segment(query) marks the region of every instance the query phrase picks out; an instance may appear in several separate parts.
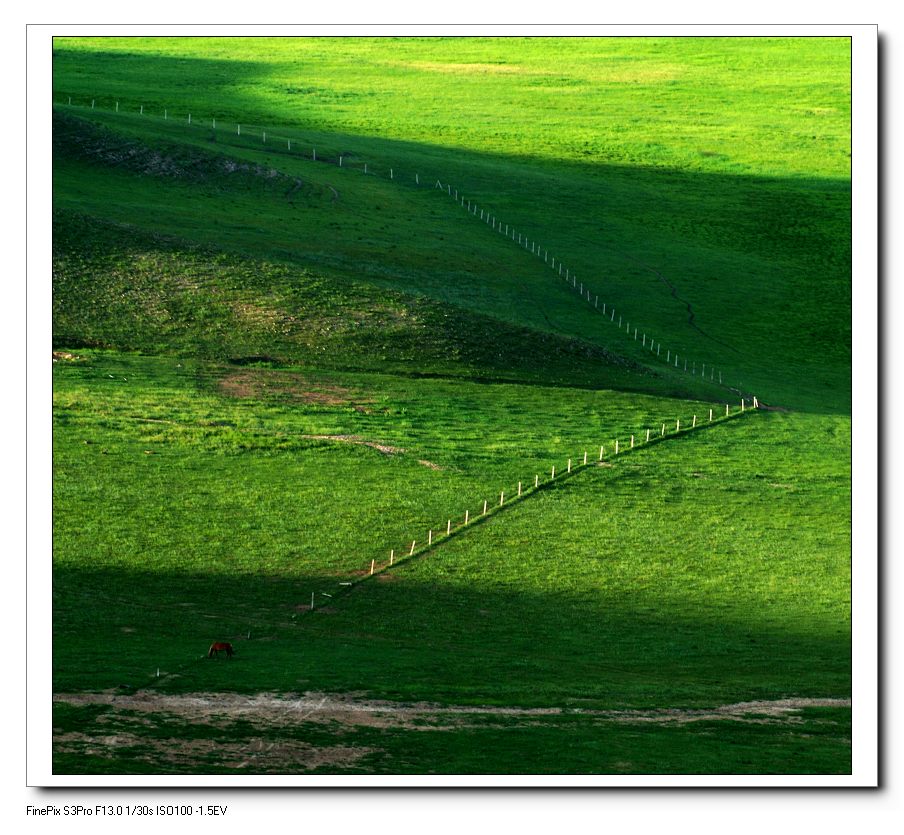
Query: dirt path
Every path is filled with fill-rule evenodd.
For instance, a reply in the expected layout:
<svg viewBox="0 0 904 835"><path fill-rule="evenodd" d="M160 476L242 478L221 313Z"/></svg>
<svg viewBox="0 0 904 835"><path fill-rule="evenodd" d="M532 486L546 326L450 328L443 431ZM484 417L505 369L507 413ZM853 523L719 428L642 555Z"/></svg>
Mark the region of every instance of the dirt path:
<svg viewBox="0 0 904 835"><path fill-rule="evenodd" d="M213 723L225 717L268 726L309 722L427 730L446 730L471 724L470 719L480 717L485 728L485 717L495 716L501 719L528 721L566 715L580 715L600 721L633 724L684 724L703 721L728 721L761 724L799 722L801 709L816 707L851 707L851 699L827 698L791 698L768 701L751 701L697 709L678 708L603 710L552 707L542 708L448 705L420 702L407 703L364 699L351 694L315 693L283 697L268 692L252 696L224 693L205 693L170 695L144 691L133 695L122 695L110 692L96 693L56 694L53 701L76 705L105 705L118 710L140 713L163 713L193 723Z"/></svg>

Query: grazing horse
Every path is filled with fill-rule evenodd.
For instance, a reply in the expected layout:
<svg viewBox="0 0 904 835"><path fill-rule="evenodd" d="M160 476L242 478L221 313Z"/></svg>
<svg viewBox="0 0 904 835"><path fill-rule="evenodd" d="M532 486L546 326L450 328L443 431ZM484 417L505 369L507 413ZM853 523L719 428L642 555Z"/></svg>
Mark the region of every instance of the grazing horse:
<svg viewBox="0 0 904 835"><path fill-rule="evenodd" d="M207 655L208 658L218 657L220 651L225 651L227 658L231 658L235 652L231 643L225 642L216 642L211 645Z"/></svg>

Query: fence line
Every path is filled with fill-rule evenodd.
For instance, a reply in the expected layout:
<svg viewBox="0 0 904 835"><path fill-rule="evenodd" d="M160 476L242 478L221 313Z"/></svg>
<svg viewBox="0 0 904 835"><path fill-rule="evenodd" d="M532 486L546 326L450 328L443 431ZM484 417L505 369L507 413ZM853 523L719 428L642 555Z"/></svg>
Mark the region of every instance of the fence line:
<svg viewBox="0 0 904 835"><path fill-rule="evenodd" d="M522 248L538 258L543 257L543 261L577 293L595 311L604 316L609 309L610 313L609 323L614 322L616 311L615 307L603 300L602 310L599 306L600 297L598 293L591 293L589 286L585 289L583 281L578 281L575 273L559 258L556 269L556 257L552 256L550 264L548 249L544 248L535 240L506 223L503 230L503 222L499 220L488 210L480 209L480 217L490 226L491 230L496 231L515 242ZM667 347L665 365L695 376L699 376L703 381L724 387L743 396L740 386L731 386L723 382L723 370L717 370L710 362L710 372L708 380L706 374L706 363L701 363L700 375L697 374L697 361L692 359L690 369L685 356L683 368L679 363L679 354L674 352L674 365L671 364L672 353L671 348ZM633 341L638 341L638 333L644 350L648 350L653 357L663 362L661 353L662 343L636 325L633 330ZM467 201L468 213L476 216L479 205ZM626 321L625 332L630 336L632 332L630 321ZM617 329L621 330L623 316L619 314ZM458 202L460 206L465 207L465 198L463 194ZM436 186L442 190L442 183L438 180Z"/></svg>
<svg viewBox="0 0 904 835"><path fill-rule="evenodd" d="M447 183L445 187L437 178L434 187L445 192L470 214L481 220L493 230L504 235L537 258L543 257L543 262L556 272L556 257L552 256L550 261L549 251L523 232L517 232L514 226L503 222L488 210L465 198L464 193ZM639 331L643 349L671 370L677 370L744 396L740 383L733 385L723 382L723 371L708 363L711 372L706 376L706 363L702 363L699 376L696 359L688 366L689 359L667 347L664 361L661 354L662 343L644 330L635 325L632 341L637 341ZM292 153L292 141L296 143L297 154L300 158L360 171L369 176L378 176L367 162L360 162L358 167L343 161L343 155L337 153L334 158L317 155L316 147L310 143L310 158L305 155L305 148L296 137L281 136L270 132L270 146L286 144L286 152ZM603 317L609 311L609 322L614 324L616 309L604 299L600 308L600 295L584 287L584 281L578 282L570 267L564 267L563 259L558 259L558 273L579 297ZM186 112L185 119L170 117L168 108L164 108L164 115L161 121L177 121L187 126L218 131L216 117L205 120ZM260 139L262 145L267 143L268 134L264 128L246 124L244 134L241 123L235 123L235 135ZM398 175L398 169L387 167L389 180L399 184L410 181ZM149 119L161 119L145 112L145 105L139 105L138 115ZM105 111L116 115L126 112L120 108L120 100L110 99L115 102L115 109ZM85 106L72 103L72 96L67 96L66 106L76 108ZM221 121L220 130L227 136L231 134L231 130ZM632 334L630 322L626 320L625 330L630 339ZM96 112L103 109L95 106L97 99L92 99L90 109ZM414 186L420 186L419 172L414 172ZM618 315L618 328L621 329L623 314Z"/></svg>
<svg viewBox="0 0 904 835"><path fill-rule="evenodd" d="M463 523L454 525L451 517L447 518L445 536L440 532L434 537L432 528L427 529L427 543L417 547L417 538L412 539L407 556L396 558L395 549L391 549L388 561L378 566L373 558L364 576L353 582L340 584L346 591L363 581L423 555L454 536L518 502L523 501L557 481L555 464L548 479L543 479L535 473L534 486L522 490L522 483L518 482L517 494L506 499L505 491L500 491L499 505L491 506L484 499L482 513L475 519L471 518L469 509L463 510ZM632 451L649 445L745 414L745 400L749 399L754 410L760 407L757 397L746 397L740 391L741 395L739 411L732 415L728 403L724 417L713 419L713 410L709 408L709 420L698 424L697 415L693 416L691 426L682 429L680 418L676 419L675 431L668 433L666 424L662 422L660 435L650 438L650 428L644 427L646 440L636 445L634 435L630 435L630 445L627 450L620 450L617 437L613 443L613 457L628 454ZM436 179L434 188L444 193L472 215L479 218L494 231L514 241L517 230L509 224L505 224L489 211L468 200L448 183ZM518 231L517 244L537 258L543 257L543 262L556 272L556 256L549 257L549 251L523 233ZM558 480L571 478L588 467L597 466L604 460L605 444L601 444L598 461L588 463L587 451L583 451L583 463L572 464L572 459L567 459L566 472L559 474ZM591 293L589 286L585 292L583 280L579 283L576 276L568 266L563 277L563 263L559 258L557 272L586 303L591 304ZM649 335L649 352L671 368L680 368L678 354L667 347L665 360L661 359L661 343ZM316 148L311 144L311 161L359 170L350 165L343 165L343 156L337 154L336 159L317 157ZM609 311L609 322L615 324L616 309L604 300L601 310L599 306L599 295L594 293L593 309L604 315ZM271 147L286 142L286 152L292 152L292 137L278 136L270 132ZM188 113L184 122L186 126L206 128L209 124ZM642 346L646 350L648 333L634 325L633 342L640 331ZM715 383L715 376L718 372L719 385L726 386L722 379L722 370L717 371L710 363L710 382ZM390 181L402 183L404 178L394 176L398 172L393 168L388 168ZM267 144L267 132L260 127L260 144ZM138 115L144 118L157 118L144 113L144 105L140 105ZM295 138L299 158L306 158L303 149ZM363 173L376 176L372 169L368 172L368 162L363 162ZM217 131L216 118L212 117L209 123L210 130ZM235 123L235 136L242 136L241 124ZM165 107L162 121L170 121L169 109ZM115 110L106 112L121 114L120 102L116 101ZM696 377L696 361L692 361L690 373ZM419 172L414 173L415 186L420 186ZM631 322L626 320L625 332L631 334ZM91 99L91 110L97 112L96 99ZM623 314L619 314L617 327L621 331ZM244 136L253 138L255 134L249 132L247 123ZM80 107L72 104L72 97L68 96L67 107ZM688 372L688 358L684 356L684 371ZM704 380L705 364L701 368L700 378ZM312 593L311 611L314 611L314 597Z"/></svg>
<svg viewBox="0 0 904 835"><path fill-rule="evenodd" d="M390 549L388 559L380 564L372 557L368 568L357 580L340 583L346 592L361 583L429 553L453 537L459 535L514 505L523 501L554 484L573 478L588 468L600 466L605 459L606 444L601 444L599 451L599 460L593 461L585 449L580 457L568 458L565 471L557 471L554 464L547 479L535 474L533 483L519 481L515 495L507 494L505 490L500 491L498 504L482 499L482 512L471 516L469 507L453 517L447 516L444 535L441 526L427 528L425 539L412 539L407 556L397 557L395 548ZM635 451L738 418L760 407L757 397L750 400L750 408L745 409L745 399L741 398L739 409L732 413L727 403L725 416L715 418L713 409L708 410L709 417L707 421L699 420L696 414L682 426L681 419L677 417L674 430L667 432L667 425L663 422L661 434L651 437L650 428L644 427L646 440L640 440L641 436L630 435L630 445L626 448L620 448L618 437L611 442L611 460L629 455Z"/></svg>

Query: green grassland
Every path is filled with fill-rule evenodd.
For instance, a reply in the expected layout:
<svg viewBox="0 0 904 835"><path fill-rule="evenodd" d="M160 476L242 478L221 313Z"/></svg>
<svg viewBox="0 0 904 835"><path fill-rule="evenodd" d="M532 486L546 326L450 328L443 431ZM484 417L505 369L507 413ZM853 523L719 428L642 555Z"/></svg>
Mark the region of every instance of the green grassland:
<svg viewBox="0 0 904 835"><path fill-rule="evenodd" d="M680 39L54 39L54 665L55 770L60 773L303 772L350 773L843 773L850 769L850 710L825 701L850 697L850 305L849 44L841 39ZM183 699L197 693L292 699L306 693L469 710L458 723L431 717L385 726L307 715L269 727L238 710L190 716L173 707L148 713L125 698ZM581 297L546 263L468 213L434 185L438 178L537 241L644 334L724 375L728 387L669 365ZM369 567L444 528L451 517L456 535L369 577ZM757 701L744 715L667 722L656 711L698 711ZM738 411L738 390L778 408L708 424L709 409ZM533 486L539 475L542 489L481 519L482 504ZM211 640L232 640L240 651L230 662L203 658ZM778 715L761 706L785 699L818 700ZM695 415L704 427L676 436L673 421ZM561 470L587 452L591 465L563 479ZM77 695L119 694L121 702L80 703ZM113 727L131 742L104 745Z"/></svg>

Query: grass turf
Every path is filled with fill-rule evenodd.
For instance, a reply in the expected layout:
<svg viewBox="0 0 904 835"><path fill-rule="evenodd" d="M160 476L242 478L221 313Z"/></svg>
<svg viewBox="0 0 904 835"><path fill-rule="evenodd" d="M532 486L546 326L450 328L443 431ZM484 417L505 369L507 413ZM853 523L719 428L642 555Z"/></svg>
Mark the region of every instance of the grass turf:
<svg viewBox="0 0 904 835"><path fill-rule="evenodd" d="M58 363L55 376L55 687L66 691L149 684L164 691L351 689L389 698L509 704L627 706L713 705L744 698L849 695L850 228L848 43L835 40L572 40L567 71L558 41L297 41L55 40L55 101L77 98L55 117L54 341L84 359ZM365 771L783 771L843 772L850 765L843 710L839 728L820 736L818 714L808 715L806 737L778 727L603 731L580 719L573 754L554 762L543 753L569 726L439 734L418 747L410 734L363 739ZM734 384L800 413L769 413L673 441L580 475L310 614L309 593L334 589L415 529L425 529L536 472L613 435L704 408L727 392L665 367L574 294L543 262L494 233L432 188L435 174L561 257L604 300L678 352L718 366ZM102 753L78 745L58 751L57 770L228 769L214 752L167 765L149 749ZM236 664L200 661L206 643L225 634L242 641ZM406 450L390 455L359 443L303 435L341 435ZM185 724L160 731L185 741L196 732Z"/></svg>

